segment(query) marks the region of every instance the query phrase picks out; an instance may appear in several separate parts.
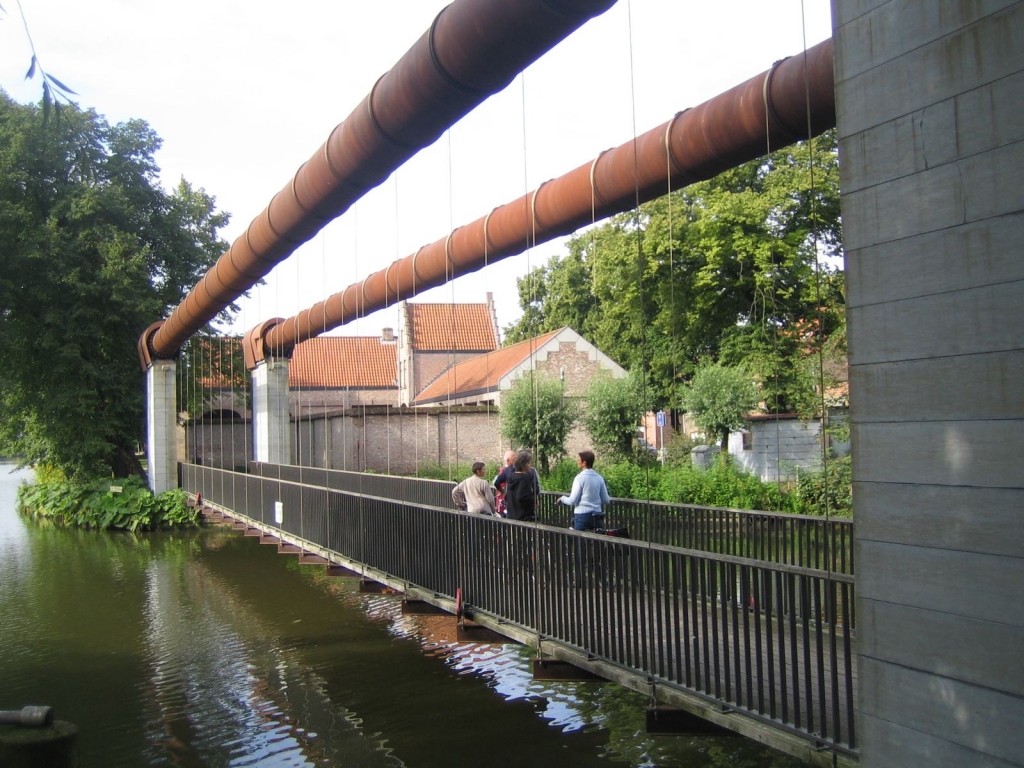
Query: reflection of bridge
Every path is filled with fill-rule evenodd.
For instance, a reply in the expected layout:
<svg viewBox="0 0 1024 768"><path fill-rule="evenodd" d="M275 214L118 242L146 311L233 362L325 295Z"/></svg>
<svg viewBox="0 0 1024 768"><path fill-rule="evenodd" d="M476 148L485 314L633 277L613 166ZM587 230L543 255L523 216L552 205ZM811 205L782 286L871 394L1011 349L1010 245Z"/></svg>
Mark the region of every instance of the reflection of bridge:
<svg viewBox="0 0 1024 768"><path fill-rule="evenodd" d="M829 724L828 741L843 750L859 745L864 766L1021 766L1024 686L1019 660L1024 618L1018 594L1021 579L1024 425L1024 259L1020 258L1024 134L1018 114L1024 91L1024 4L834 0L834 92L810 94L834 102L840 151L855 488L859 697L857 731L842 728L852 690L804 698L799 715L782 690L820 686L843 662L853 669L848 578L834 574L822 593L815 572L643 545L569 537L561 531L493 523L428 512L435 523L424 534L474 532L463 542L488 546L483 524L508 534L500 540L531 576L543 578L593 633L593 616L612 616L608 584L627 585L620 614L626 632L602 638L607 647L649 674L660 695L685 678L686 659L699 662L707 717L721 722L724 701L784 730L810 732ZM514 15L521 3L458 1L396 67L288 185L165 325L157 323L139 342L150 380L149 468L157 488L174 484L174 357L183 342L272 266L486 95L583 19L556 18L555 6L600 12L604 2L533 2L536 11ZM562 184L549 184L284 322L266 321L247 337L256 406L282 376L269 362L298 339L409 295L409 284L428 287L480 266L478 251L496 258L559 230L591 222L593 200L600 218L659 186L637 156L669 170L673 187L739 161L735 146L698 168L675 171L672 162L734 138L703 124L678 146L676 128L693 122L700 107L570 173L576 208L561 199ZM269 497L275 488L293 493L283 513L303 538L306 521L289 510L344 502L348 510L330 518L359 519L359 537L330 543L377 547L362 528L389 515L426 518L409 504L263 479L186 469L186 480L223 502L236 485ZM786 104L771 91L784 77L758 77L742 99L759 147L771 131L804 125L801 100L791 120L775 123ZM467 575L467 590L503 617L542 624L552 615L543 599L517 604ZM279 420L258 415L257 455L266 461L287 462L287 413ZM603 564L596 589L570 592L569 542ZM676 642L670 647L626 641L665 617ZM762 637L749 656L724 653L734 637ZM399 551L381 551L380 570L404 564ZM458 31L488 29L479 35L445 50ZM752 669L751 690L733 685L739 668ZM567 215L549 226L547 203ZM570 636L552 647L568 655L575 642ZM798 74L789 95L810 92ZM669 613L685 592L687 612ZM523 624L526 635L553 628ZM747 121L732 117L724 122L741 130ZM814 646L819 631L831 644Z"/></svg>
<svg viewBox="0 0 1024 768"><path fill-rule="evenodd" d="M833 763L821 746L855 758L856 631L850 521L619 501L609 511L610 523L685 546L571 532L548 494L536 525L456 512L449 507L451 483L290 466L254 464L248 474L183 464L181 487L240 524L450 611L557 658L650 695L657 703L672 704L813 762Z"/></svg>

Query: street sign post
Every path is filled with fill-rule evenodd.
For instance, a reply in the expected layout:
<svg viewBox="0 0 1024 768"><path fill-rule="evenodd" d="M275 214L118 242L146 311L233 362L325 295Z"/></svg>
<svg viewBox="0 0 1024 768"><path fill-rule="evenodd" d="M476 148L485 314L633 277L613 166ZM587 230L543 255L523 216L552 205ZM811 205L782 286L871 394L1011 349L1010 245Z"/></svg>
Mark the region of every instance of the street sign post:
<svg viewBox="0 0 1024 768"><path fill-rule="evenodd" d="M656 423L659 430L659 457L662 464L664 464L665 458L665 451L664 430L666 415L663 410L659 410L656 414Z"/></svg>

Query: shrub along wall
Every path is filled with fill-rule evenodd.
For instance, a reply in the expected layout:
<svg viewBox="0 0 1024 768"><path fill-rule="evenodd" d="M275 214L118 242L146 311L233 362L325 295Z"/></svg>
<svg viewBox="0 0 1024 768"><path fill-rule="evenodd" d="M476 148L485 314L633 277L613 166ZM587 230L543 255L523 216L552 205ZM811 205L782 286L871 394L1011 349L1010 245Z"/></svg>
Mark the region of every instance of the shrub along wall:
<svg viewBox="0 0 1024 768"><path fill-rule="evenodd" d="M829 515L849 517L852 513L852 495L848 459L830 460L827 472L803 472L798 485L783 488L776 484L764 482L734 466L717 463L707 470L699 470L688 464L662 466L654 461L645 466L627 462L600 464L595 467L605 478L611 496L616 497L731 508L825 515L827 499ZM543 484L546 490L568 492L578 470L574 461L566 460L555 466Z"/></svg>

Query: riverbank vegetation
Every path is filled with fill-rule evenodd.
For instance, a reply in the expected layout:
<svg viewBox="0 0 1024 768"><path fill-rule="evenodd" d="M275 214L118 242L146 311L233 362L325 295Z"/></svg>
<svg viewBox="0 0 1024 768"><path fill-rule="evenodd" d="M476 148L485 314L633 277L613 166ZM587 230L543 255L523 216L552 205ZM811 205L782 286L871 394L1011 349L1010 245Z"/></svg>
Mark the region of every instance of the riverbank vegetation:
<svg viewBox="0 0 1024 768"><path fill-rule="evenodd" d="M20 513L38 519L45 519L61 525L101 529L127 530L133 532L172 527L194 527L200 524L197 510L187 506L185 493L178 488L155 496L138 476L112 480L107 478L84 483L67 480L61 472L37 470L37 482L19 486L17 498L17 508Z"/></svg>

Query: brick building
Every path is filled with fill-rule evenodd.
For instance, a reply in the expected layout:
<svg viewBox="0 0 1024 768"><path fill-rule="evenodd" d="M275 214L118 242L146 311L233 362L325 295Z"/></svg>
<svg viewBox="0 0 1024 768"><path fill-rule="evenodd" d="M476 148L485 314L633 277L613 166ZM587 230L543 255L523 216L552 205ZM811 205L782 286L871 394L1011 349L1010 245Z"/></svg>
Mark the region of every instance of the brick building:
<svg viewBox="0 0 1024 768"><path fill-rule="evenodd" d="M484 304L436 304L401 302L398 307L399 317L397 358L399 397L400 404L412 404L421 391L451 367L500 348L499 331L492 293L487 293Z"/></svg>
<svg viewBox="0 0 1024 768"><path fill-rule="evenodd" d="M499 347L499 333L492 297L490 293L483 304L400 304L398 333L386 327L380 337L315 337L296 346L289 365L290 404L294 427L292 461L307 466L405 473L424 465L497 460L506 447L500 438L500 396L529 371L562 382L567 397L583 398L593 377L603 371L619 379L626 371L567 326L505 348ZM194 424L184 448L192 461L220 466L241 467L253 453L243 392L211 379L205 382L213 394L206 414ZM577 429L567 440L570 453L590 447L586 434Z"/></svg>

